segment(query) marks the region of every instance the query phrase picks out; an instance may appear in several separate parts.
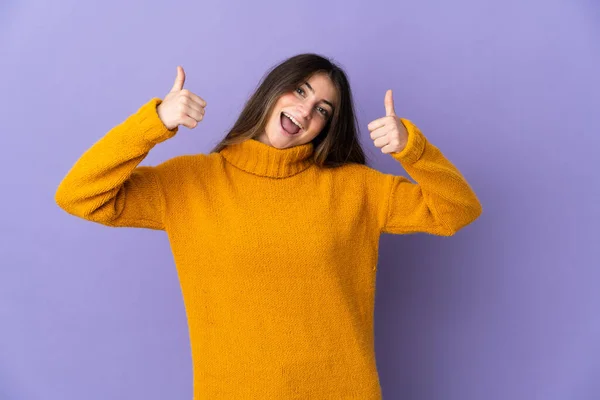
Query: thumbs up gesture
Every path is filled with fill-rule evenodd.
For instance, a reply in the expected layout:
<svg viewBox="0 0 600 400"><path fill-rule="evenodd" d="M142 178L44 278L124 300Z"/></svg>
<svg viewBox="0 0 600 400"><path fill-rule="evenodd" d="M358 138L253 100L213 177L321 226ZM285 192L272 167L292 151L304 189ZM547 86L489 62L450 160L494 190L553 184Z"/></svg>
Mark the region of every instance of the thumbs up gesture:
<svg viewBox="0 0 600 400"><path fill-rule="evenodd" d="M395 113L392 95L392 90L388 90L385 95L384 103L386 111L386 116L374 120L367 125L370 132L370 136L374 141L375 146L380 148L383 153L401 152L405 147L408 141L408 133L400 118Z"/></svg>
<svg viewBox="0 0 600 400"><path fill-rule="evenodd" d="M184 88L185 74L182 67L178 66L177 76L174 84L170 91L158 106L157 111L159 117L165 126L170 130L182 125L191 129L196 127L199 121L203 119L205 112L206 101L197 95Z"/></svg>

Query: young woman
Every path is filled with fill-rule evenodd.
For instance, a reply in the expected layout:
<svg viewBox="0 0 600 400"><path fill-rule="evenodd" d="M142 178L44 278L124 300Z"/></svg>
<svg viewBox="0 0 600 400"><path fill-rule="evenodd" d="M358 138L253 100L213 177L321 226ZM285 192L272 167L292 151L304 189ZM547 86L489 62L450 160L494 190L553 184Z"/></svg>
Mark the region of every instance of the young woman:
<svg viewBox="0 0 600 400"><path fill-rule="evenodd" d="M188 318L194 372L194 399L380 399L381 393L374 352L373 314L379 238L382 233L403 234L422 232L449 237L478 217L483 211L478 199L460 172L410 121L396 115L390 90L384 97L386 114L367 125L374 145L399 162L417 183L399 175L385 174L367 166L358 137L351 92L345 72L328 59L315 54L297 54L271 69L247 103L235 125L209 154L180 155L155 166L138 166L153 146L174 136L181 125L194 129L203 118L207 101L183 88L185 76L181 67L173 87L163 100L155 97L105 135L81 156L61 182L56 193L56 203L70 214L112 227L139 227L166 231L174 257Z"/></svg>

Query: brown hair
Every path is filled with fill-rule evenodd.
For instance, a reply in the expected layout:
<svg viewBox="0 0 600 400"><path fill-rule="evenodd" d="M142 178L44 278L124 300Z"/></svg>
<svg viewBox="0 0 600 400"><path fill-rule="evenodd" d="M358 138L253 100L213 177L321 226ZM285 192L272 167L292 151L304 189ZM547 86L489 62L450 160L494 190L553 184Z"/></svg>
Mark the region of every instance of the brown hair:
<svg viewBox="0 0 600 400"><path fill-rule="evenodd" d="M269 117L277 100L281 95L294 90L315 73L325 73L331 80L338 92L338 102L332 115L322 130L312 141L314 146L313 161L321 167L336 167L348 163L366 164L365 155L357 136L358 132L351 91L348 78L342 68L335 64L328 58L313 53L297 54L271 68L265 75L252 95L246 103L236 122L226 135L210 152L218 152L226 146L256 137L264 131Z"/></svg>

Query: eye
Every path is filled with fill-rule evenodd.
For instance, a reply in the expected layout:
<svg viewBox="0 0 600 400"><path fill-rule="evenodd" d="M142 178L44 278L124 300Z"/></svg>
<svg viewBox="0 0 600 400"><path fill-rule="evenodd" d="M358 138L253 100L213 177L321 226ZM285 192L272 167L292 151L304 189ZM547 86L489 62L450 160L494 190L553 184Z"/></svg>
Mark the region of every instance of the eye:
<svg viewBox="0 0 600 400"><path fill-rule="evenodd" d="M320 108L320 113L325 117L329 116L328 115L328 111L321 107L318 107L319 110Z"/></svg>
<svg viewBox="0 0 600 400"><path fill-rule="evenodd" d="M327 110L321 107L317 107L318 110L319 108L319 112L325 117L327 117L329 114ZM299 88L296 88L295 92L300 94L304 97L305 92L301 87L297 87Z"/></svg>

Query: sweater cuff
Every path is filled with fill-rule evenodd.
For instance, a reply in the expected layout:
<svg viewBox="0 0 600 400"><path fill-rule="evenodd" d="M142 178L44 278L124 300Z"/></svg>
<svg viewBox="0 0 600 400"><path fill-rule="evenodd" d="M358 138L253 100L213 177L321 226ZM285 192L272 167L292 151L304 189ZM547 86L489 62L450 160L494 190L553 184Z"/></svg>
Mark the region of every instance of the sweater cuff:
<svg viewBox="0 0 600 400"><path fill-rule="evenodd" d="M137 122L136 126L140 135L150 143L155 144L162 142L174 136L178 132L178 127L171 129L167 128L159 117L157 111L157 106L162 103L162 99L154 97L138 109L134 116Z"/></svg>
<svg viewBox="0 0 600 400"><path fill-rule="evenodd" d="M424 151L426 139L418 127L409 120L404 118L400 118L408 133L408 141L403 151L388 153L397 160L403 163L412 164L419 160Z"/></svg>

